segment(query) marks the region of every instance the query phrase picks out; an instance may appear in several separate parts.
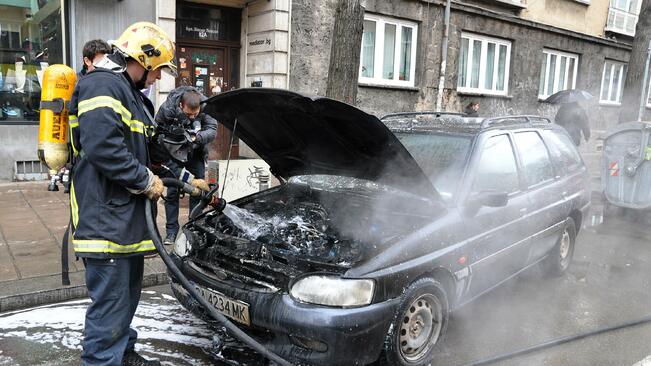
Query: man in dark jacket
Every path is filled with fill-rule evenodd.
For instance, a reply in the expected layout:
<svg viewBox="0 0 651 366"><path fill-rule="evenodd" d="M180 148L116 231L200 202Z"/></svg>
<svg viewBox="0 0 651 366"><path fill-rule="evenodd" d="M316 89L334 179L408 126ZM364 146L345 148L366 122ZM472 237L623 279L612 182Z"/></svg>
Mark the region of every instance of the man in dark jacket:
<svg viewBox="0 0 651 366"><path fill-rule="evenodd" d="M95 39L85 43L82 51L83 63L82 69L77 75L79 79L95 69L97 63L107 54L112 53L111 46L106 42L100 39Z"/></svg>
<svg viewBox="0 0 651 366"><path fill-rule="evenodd" d="M478 113L480 105L480 103L476 101L471 101L466 107L464 111L464 114L469 117L479 117L479 113Z"/></svg>
<svg viewBox="0 0 651 366"><path fill-rule="evenodd" d="M570 103L562 104L555 117L555 123L564 127L572 139L576 146L579 146L581 142L581 133L587 142L590 137L590 128L587 114L583 108L581 108L577 102Z"/></svg>
<svg viewBox="0 0 651 366"><path fill-rule="evenodd" d="M148 361L134 351L137 333L130 325L138 304L142 285L144 255L155 253L155 247L146 229L145 216L145 199L157 200L163 193L162 181L148 168L149 162L148 141L153 130L153 104L138 91L159 79L163 68L176 72L174 61L174 44L166 33L155 24L143 22L131 25L114 44L114 53L106 56L107 68L99 67L79 80L71 101L71 145L76 158L70 190L72 231L72 242L76 255L84 260L86 285L92 302L86 312L82 357L82 365L160 365L159 361Z"/></svg>
<svg viewBox="0 0 651 366"><path fill-rule="evenodd" d="M216 138L217 121L201 111L201 101L206 98L195 88L188 86L182 86L173 90L157 112L155 120L158 126L178 126L187 132L189 137L187 155L183 154L170 161L166 164L178 178L183 167L197 178L203 180L205 176L205 165L208 153L208 146ZM180 226L178 221L179 205L179 195L177 189L170 187L167 191L165 204L166 220L166 237L164 242L167 246L173 244ZM190 197L190 211L200 202L198 198Z"/></svg>

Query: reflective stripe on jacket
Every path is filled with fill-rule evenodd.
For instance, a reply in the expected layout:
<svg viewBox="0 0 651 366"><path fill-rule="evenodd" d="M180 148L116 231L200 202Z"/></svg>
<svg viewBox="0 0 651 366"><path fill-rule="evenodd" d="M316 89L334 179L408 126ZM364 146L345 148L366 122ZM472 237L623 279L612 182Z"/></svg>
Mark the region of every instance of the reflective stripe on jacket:
<svg viewBox="0 0 651 366"><path fill-rule="evenodd" d="M133 195L126 189L143 190L148 182L147 164L149 160L147 148L148 137L154 128L144 108L149 109L149 115L153 114L153 107L147 98L142 95L125 75L102 69L97 69L80 80L73 94L70 113L71 145L76 158L70 192L73 233L72 242L76 255L81 257L104 258L148 254L156 250L146 229L145 218L145 195Z"/></svg>

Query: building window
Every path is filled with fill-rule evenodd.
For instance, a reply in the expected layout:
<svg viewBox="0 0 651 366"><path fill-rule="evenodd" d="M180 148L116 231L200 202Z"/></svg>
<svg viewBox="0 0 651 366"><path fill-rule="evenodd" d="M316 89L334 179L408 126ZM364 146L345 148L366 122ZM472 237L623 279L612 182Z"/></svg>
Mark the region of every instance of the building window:
<svg viewBox="0 0 651 366"><path fill-rule="evenodd" d="M38 121L42 79L45 68L50 64L63 63L63 34L61 24L61 0L40 0L38 1L14 1L10 3L17 5L0 5L0 122L23 121Z"/></svg>
<svg viewBox="0 0 651 366"><path fill-rule="evenodd" d="M611 0L610 5L606 29L605 30L619 33L631 36L635 35L636 22L637 23L641 5L641 0Z"/></svg>
<svg viewBox="0 0 651 366"><path fill-rule="evenodd" d="M578 55L564 52L549 50L543 50L543 59L541 71L539 90L539 99L544 99L557 92L569 89L574 89L576 85L577 72L578 68Z"/></svg>
<svg viewBox="0 0 651 366"><path fill-rule="evenodd" d="M377 15L367 14L365 16L362 40L359 82L367 84L414 87L415 64L417 37L417 24Z"/></svg>
<svg viewBox="0 0 651 366"><path fill-rule="evenodd" d="M459 61L458 91L463 92L497 95L507 95L508 91L511 42L506 40L486 37L467 33L463 33L461 40L461 49Z"/></svg>
<svg viewBox="0 0 651 366"><path fill-rule="evenodd" d="M600 97L600 103L617 105L621 104L621 100L627 69L627 64L615 61L606 60L603 72Z"/></svg>

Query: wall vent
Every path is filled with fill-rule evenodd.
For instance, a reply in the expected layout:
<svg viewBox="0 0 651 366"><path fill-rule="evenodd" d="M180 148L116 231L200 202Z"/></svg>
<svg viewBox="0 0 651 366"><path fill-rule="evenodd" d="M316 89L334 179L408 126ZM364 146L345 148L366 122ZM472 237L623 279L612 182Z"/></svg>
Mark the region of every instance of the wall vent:
<svg viewBox="0 0 651 366"><path fill-rule="evenodd" d="M19 181L38 180L46 180L49 178L48 174L48 170L47 166L38 160L28 160L24 161L15 161L15 180Z"/></svg>

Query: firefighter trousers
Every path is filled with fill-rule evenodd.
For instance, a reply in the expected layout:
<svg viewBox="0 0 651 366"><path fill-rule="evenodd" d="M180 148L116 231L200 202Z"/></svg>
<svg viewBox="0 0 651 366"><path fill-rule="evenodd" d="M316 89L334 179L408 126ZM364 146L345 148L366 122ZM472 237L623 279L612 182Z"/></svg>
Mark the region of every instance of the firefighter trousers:
<svg viewBox="0 0 651 366"><path fill-rule="evenodd" d="M86 268L85 276L89 295L92 301L87 310L85 319L82 361L83 366L121 366L124 352L134 349L137 333L130 325L139 302L142 287L144 260L143 255L123 258L103 259L84 258Z"/></svg>

